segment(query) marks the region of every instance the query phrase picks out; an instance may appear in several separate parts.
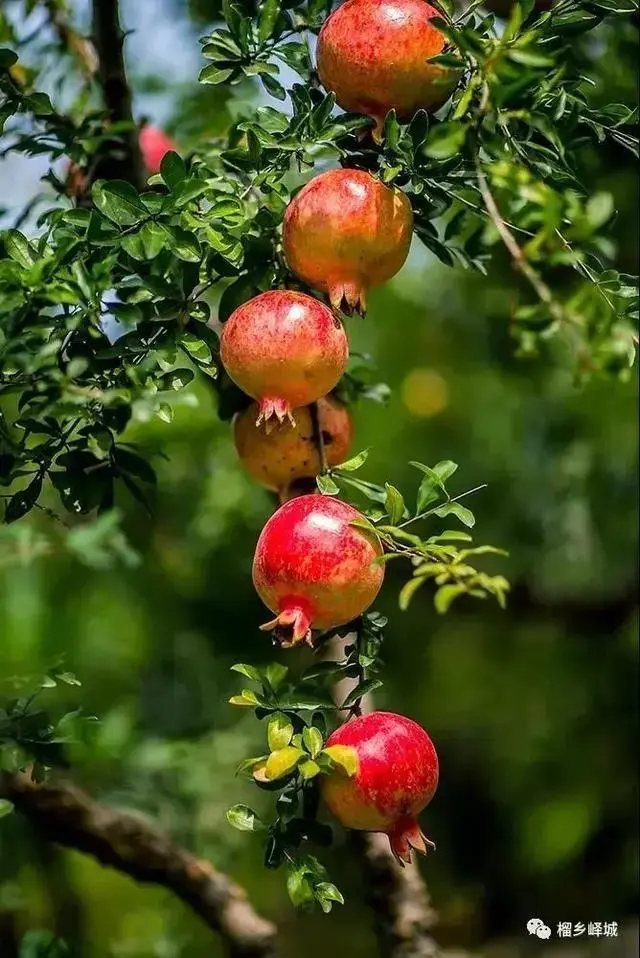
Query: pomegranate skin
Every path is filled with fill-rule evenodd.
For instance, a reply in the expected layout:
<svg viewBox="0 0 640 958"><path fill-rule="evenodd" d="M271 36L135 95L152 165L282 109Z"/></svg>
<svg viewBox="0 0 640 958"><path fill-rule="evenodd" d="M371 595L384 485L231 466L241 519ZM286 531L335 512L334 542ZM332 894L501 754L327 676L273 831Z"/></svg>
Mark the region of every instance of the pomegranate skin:
<svg viewBox="0 0 640 958"><path fill-rule="evenodd" d="M273 290L258 295L236 309L224 324L220 339L222 361L231 379L244 391L259 402L259 411L256 423L267 422L274 416L281 422L287 417L295 425L292 410L318 400L334 388L345 370L348 357L348 342L343 326L327 306L306 294L285 290Z"/></svg>
<svg viewBox="0 0 640 958"><path fill-rule="evenodd" d="M366 308L366 289L384 283L400 270L408 255L413 227L413 214L409 200L401 191L386 186L368 172L354 169L337 169L320 174L312 179L292 200L285 211L283 227L284 252L290 268L301 279L312 287L328 293L334 308L346 307L364 312Z"/></svg>
<svg viewBox="0 0 640 958"><path fill-rule="evenodd" d="M319 36L317 50L317 65L320 79L327 90L334 93L338 104L346 110L368 114L376 121L378 135L387 112L393 108L401 121L409 120L419 108L435 110L445 102L455 84L450 71L426 61L442 52L446 43L444 35L431 24L431 19L440 15L436 9L424 0L347 0L325 21Z"/></svg>
<svg viewBox="0 0 640 958"><path fill-rule="evenodd" d="M305 642L312 645L311 628L325 630L348 623L363 613L374 600L380 589L384 576L384 566L374 561L383 551L377 535L351 525L354 519L364 519L357 510L339 499L318 494L308 494L291 499L281 506L267 522L258 540L253 565L253 582L262 601L277 617L260 628L275 631L275 641L285 648Z"/></svg>
<svg viewBox="0 0 640 958"><path fill-rule="evenodd" d="M159 173L162 160L168 151L177 151L176 145L168 135L156 127L147 124L142 127L139 134L139 144L145 168L150 175Z"/></svg>
<svg viewBox="0 0 640 958"><path fill-rule="evenodd" d="M240 460L247 471L259 484L272 491L277 491L286 499L292 483L317 476L321 470L321 466L310 407L303 407L296 410L296 427L287 422L278 425L269 435L255 425L259 409L255 403L235 418L233 427L235 444ZM328 466L336 466L347 458L351 440L351 419L346 407L334 399L327 397L318 401L318 420L323 439Z"/></svg>
<svg viewBox="0 0 640 958"><path fill-rule="evenodd" d="M391 712L372 712L348 721L329 737L325 747L340 745L353 749L357 758L357 771L351 778L339 770L320 779L321 792L325 803L335 818L349 829L384 832L388 835L392 851L401 864L411 862L411 848L425 854L429 845L435 847L423 834L417 820L418 815L432 799L437 787L439 775L438 757L433 743L422 727L409 718Z"/></svg>

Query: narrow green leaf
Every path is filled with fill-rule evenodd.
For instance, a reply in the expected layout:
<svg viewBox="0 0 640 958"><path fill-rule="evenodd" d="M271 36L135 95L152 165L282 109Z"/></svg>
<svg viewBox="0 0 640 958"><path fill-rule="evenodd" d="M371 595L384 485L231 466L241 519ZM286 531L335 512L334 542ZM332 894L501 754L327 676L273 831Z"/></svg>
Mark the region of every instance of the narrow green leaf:
<svg viewBox="0 0 640 958"><path fill-rule="evenodd" d="M385 483L386 496L385 503L385 508L393 526L400 522L405 512L405 503L402 495L396 487L388 483Z"/></svg>
<svg viewBox="0 0 640 958"><path fill-rule="evenodd" d="M369 448L363 450L353 457L345 461L334 467L334 471L345 472L354 472L361 468L368 458L371 449Z"/></svg>
<svg viewBox="0 0 640 958"><path fill-rule="evenodd" d="M465 585L461 584L447 584L440 587L435 594L434 599L434 605L438 614L443 614L447 612L454 599L467 591Z"/></svg>

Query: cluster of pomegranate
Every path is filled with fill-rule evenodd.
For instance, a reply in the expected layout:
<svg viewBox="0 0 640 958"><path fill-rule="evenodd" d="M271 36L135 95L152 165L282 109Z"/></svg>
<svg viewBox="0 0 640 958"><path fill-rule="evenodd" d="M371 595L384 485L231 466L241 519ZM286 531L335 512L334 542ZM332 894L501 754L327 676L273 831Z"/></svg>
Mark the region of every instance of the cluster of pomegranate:
<svg viewBox="0 0 640 958"><path fill-rule="evenodd" d="M326 294L333 310L312 295L284 289L263 292L237 308L222 326L219 355L229 376L254 401L234 422L235 446L246 469L263 487L279 493L282 504L265 525L258 540L253 565L253 581L258 594L275 617L261 628L271 631L281 648L313 643L312 635L347 625L368 610L383 582L382 546L372 526L369 530L357 510L339 499L314 493L297 495L301 485L322 471L321 445L328 465L336 465L347 456L352 427L347 410L329 395L344 374L348 358L348 340L338 312L365 311L367 288L386 282L400 270L408 254L413 228L412 207L404 193L383 183L368 171L343 168L320 173L297 193L284 213L283 250L290 271L311 289ZM401 120L408 120L418 108L438 108L452 90L451 76L427 60L442 51L446 40L430 22L438 11L422 0L347 0L324 24L317 44L318 72L323 83L344 109L368 113L375 121L374 137L379 135L385 115L393 108ZM349 720L328 738L327 746L351 750L353 775L338 769L322 778L321 790L329 811L348 828L386 833L399 862L410 862L412 848L425 853L428 845L416 818L433 796L438 782L438 758L428 734L414 721L392 713L375 712Z"/></svg>

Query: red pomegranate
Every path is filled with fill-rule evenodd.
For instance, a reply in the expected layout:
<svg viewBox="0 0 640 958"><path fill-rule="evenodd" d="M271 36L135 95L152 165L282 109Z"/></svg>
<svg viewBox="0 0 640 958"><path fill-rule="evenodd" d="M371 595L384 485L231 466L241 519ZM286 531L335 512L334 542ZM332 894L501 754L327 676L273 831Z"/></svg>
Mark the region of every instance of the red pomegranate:
<svg viewBox="0 0 640 958"><path fill-rule="evenodd" d="M326 630L348 623L363 613L374 600L382 584L385 568L374 560L383 553L376 534L350 524L355 520L363 518L357 510L338 499L318 494L310 494L291 499L279 508L265 525L257 543L253 566L253 579L256 590L267 607L277 614L275 619L263 626L263 630L275 630L276 640L285 648L305 641L311 645L311 629Z"/></svg>
<svg viewBox="0 0 640 958"><path fill-rule="evenodd" d="M250 396L259 401L258 425L274 416L281 422L287 417L294 424L292 409L314 402L332 390L344 372L348 357L348 344L343 326L326 305L305 294L284 289L261 293L236 309L225 323L221 335L221 359L231 379Z"/></svg>
<svg viewBox="0 0 640 958"><path fill-rule="evenodd" d="M424 0L347 0L325 22L320 33L317 48L317 68L325 89L334 93L338 104L346 110L368 114L374 118L379 132L388 110L395 109L400 120L409 120L417 110L438 108L448 98L454 84L451 72L440 66L429 64L428 59L443 52L446 41L444 35L431 24L431 19L440 15L436 9Z"/></svg>
<svg viewBox="0 0 640 958"><path fill-rule="evenodd" d="M170 137L161 130L147 123L141 129L139 135L139 142L143 163L149 175L159 173L162 160L168 151L177 151L176 145Z"/></svg>
<svg viewBox="0 0 640 958"><path fill-rule="evenodd" d="M366 304L366 288L386 282L400 270L409 252L413 225L413 216L410 202L400 190L386 186L368 172L354 169L339 169L323 173L315 177L295 196L286 209L283 227L284 250L289 267L301 279L312 287L327 292L334 308L345 306L365 312Z"/></svg>
<svg viewBox="0 0 640 958"><path fill-rule="evenodd" d="M256 418L259 413L258 405L254 403L234 420L234 440L239 457L246 470L258 483L266 488L286 495L293 482L318 476L321 467L310 406L296 409L296 426L286 422L279 425L268 435L256 425ZM318 422L322 435L328 466L334 466L347 459L351 438L351 418L345 406L329 397L318 400Z"/></svg>
<svg viewBox="0 0 640 958"><path fill-rule="evenodd" d="M338 745L352 749L356 759L356 773L351 778L339 769L320 780L322 796L331 813L346 827L357 830L383 832L388 835L392 851L400 863L411 862L411 848L426 854L427 846L436 847L422 834L417 817L433 797L438 783L439 771L437 753L429 736L416 722L398 714L386 712L373 712L348 721L331 735L326 744L327 748Z"/></svg>

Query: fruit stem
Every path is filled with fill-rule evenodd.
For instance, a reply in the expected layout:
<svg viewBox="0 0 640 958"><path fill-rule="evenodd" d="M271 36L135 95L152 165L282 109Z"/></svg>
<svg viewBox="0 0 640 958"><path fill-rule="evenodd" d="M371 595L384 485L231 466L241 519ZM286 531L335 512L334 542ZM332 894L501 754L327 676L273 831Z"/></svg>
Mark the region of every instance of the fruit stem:
<svg viewBox="0 0 640 958"><path fill-rule="evenodd" d="M328 465L324 440L319 418L319 406L317 402L310 404L310 413L313 431L314 441L317 447L320 461L321 472L324 476L328 471Z"/></svg>

